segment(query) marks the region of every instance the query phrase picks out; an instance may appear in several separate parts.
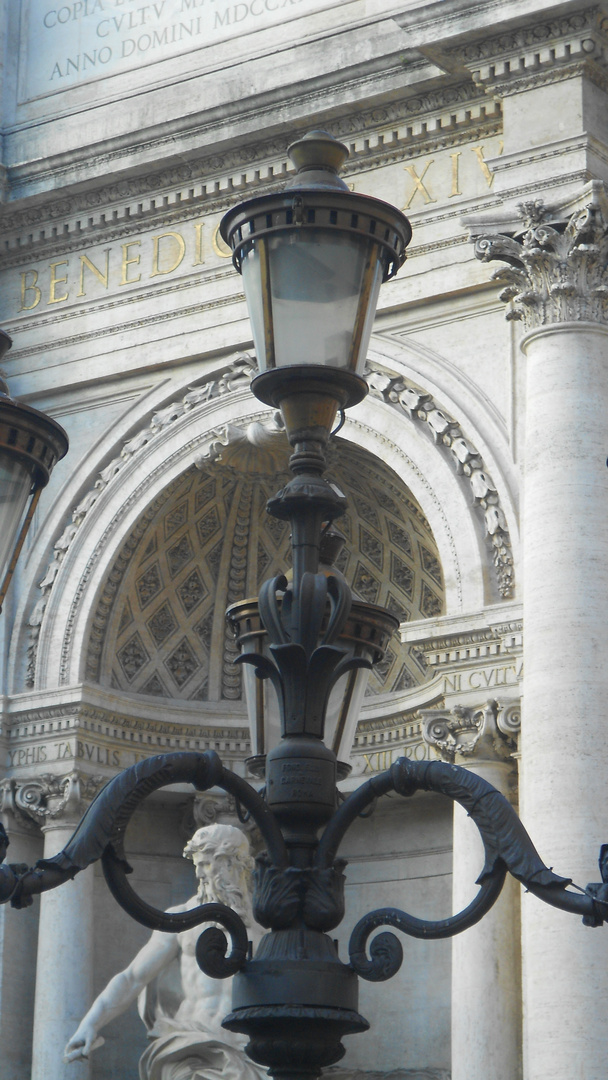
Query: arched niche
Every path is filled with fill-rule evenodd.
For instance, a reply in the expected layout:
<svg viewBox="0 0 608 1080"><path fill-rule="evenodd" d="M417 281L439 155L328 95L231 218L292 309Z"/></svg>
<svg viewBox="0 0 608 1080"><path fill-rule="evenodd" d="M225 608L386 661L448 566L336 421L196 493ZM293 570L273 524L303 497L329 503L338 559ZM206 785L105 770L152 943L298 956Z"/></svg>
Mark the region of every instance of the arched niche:
<svg viewBox="0 0 608 1080"><path fill-rule="evenodd" d="M255 421L268 420L270 412L258 405L245 386L236 384L230 392L201 402L189 410L165 408L171 420L158 428L137 453L122 461L119 473L107 482L79 527L63 556L46 603L39 636L35 688L41 690L77 684L87 679L88 650L99 628L95 626L100 601L124 545L142 528L142 517L148 513L150 521L177 489L197 454L231 425L240 429ZM441 448L407 416L371 394L365 402L350 412L343 434L346 440L389 469L409 491L433 537L433 553L441 567L443 591L441 610L450 615L478 609L493 600L487 546L468 491ZM382 361L407 373L408 364L385 351ZM65 509L57 508L57 528L66 526ZM432 612L422 606L410 617L428 617ZM455 405L446 398L447 409Z"/></svg>

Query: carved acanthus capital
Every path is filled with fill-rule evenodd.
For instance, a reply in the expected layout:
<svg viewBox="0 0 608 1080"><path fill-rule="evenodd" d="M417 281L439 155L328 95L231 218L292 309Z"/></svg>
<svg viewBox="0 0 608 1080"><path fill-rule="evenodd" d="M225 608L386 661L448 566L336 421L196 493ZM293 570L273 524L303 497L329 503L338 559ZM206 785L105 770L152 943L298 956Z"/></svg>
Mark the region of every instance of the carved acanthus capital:
<svg viewBox="0 0 608 1080"><path fill-rule="evenodd" d="M451 763L468 764L473 757L479 760L505 762L510 760L517 749L517 736L520 726L520 710L518 701L500 705L496 700L488 700L480 709L456 705L450 710L422 710L424 741L438 751L442 759Z"/></svg>
<svg viewBox="0 0 608 1080"><path fill-rule="evenodd" d="M65 817L72 817L76 820L81 816L89 801L95 796L102 785L106 782L106 778L99 775L87 776L75 771L63 776L55 776L51 774L43 774L32 779L18 780L14 778L6 779L0 782L0 811L20 818L24 822L32 822L41 826Z"/></svg>
<svg viewBox="0 0 608 1080"><path fill-rule="evenodd" d="M522 320L527 331L556 323L585 321L603 324L608 323L608 199L601 183L592 181L589 201L569 217L561 220L538 200L532 203L522 203L519 207L523 230L517 233L503 232L486 234L472 230L476 257L482 261L501 261L509 265L493 273L493 279L504 284L499 298L509 304L507 319Z"/></svg>

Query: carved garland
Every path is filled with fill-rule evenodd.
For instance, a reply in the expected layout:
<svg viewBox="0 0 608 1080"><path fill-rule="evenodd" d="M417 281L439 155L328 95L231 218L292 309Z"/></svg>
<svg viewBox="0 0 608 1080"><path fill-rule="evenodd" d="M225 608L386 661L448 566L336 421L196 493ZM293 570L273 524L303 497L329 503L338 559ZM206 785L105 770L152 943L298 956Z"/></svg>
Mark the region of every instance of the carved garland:
<svg viewBox="0 0 608 1080"><path fill-rule="evenodd" d="M370 388L370 393L393 407L406 413L411 419L425 424L437 445L443 448L458 473L468 478L476 510L482 511L485 530L491 546L498 590L503 600L512 597L514 582L514 571L512 549L506 519L500 504L498 493L484 465L480 454L465 436L459 424L438 407L429 393L403 381L401 376L391 373L375 362L368 362L367 380Z"/></svg>

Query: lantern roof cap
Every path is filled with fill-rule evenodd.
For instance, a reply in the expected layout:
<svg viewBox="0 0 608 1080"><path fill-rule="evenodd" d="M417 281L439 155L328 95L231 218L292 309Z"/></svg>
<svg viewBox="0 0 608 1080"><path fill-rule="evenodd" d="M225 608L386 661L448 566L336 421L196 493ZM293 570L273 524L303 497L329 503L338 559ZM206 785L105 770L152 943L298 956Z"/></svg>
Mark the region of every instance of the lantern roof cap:
<svg viewBox="0 0 608 1080"><path fill-rule="evenodd" d="M349 149L327 132L314 129L288 147L288 154L297 171L295 176L291 178L285 186L285 190L296 188L317 188L348 191L348 186L337 174L349 155Z"/></svg>

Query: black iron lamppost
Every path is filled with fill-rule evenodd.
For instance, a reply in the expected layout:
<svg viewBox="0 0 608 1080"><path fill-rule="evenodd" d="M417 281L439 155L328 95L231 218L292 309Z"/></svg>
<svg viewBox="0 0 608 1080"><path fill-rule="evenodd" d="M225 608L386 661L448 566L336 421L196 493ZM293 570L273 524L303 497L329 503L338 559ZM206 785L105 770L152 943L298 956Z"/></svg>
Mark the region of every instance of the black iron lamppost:
<svg viewBox="0 0 608 1080"><path fill-rule="evenodd" d="M0 519L2 527L0 531L0 612L42 490L47 484L54 465L67 454L68 442L66 433L58 423L41 412L10 397L6 383L0 377ZM12 343L8 334L0 330L0 362Z"/></svg>
<svg viewBox="0 0 608 1080"><path fill-rule="evenodd" d="M246 1053L278 1079L313 1080L343 1056L341 1037L369 1027L358 1011L358 977L376 981L391 978L402 962L402 946L394 934L382 932L366 945L376 928L389 925L418 938L446 938L476 923L498 898L507 870L547 903L581 915L587 924L598 927L608 915L608 884L597 884L578 894L543 864L512 806L490 784L460 766L403 759L359 787L338 806L339 756L347 756L361 692L360 677L381 654L396 620L381 608L353 601L343 577L324 560L329 526L344 510L345 497L323 478L324 450L339 413L363 398L366 389L361 374L380 284L401 266L412 231L404 215L380 201L351 193L336 174L347 149L324 133L313 132L290 148L298 173L282 192L249 201L227 213L221 227L244 281L260 368L252 389L261 400L281 409L291 446L293 479L267 504L270 513L292 524L293 578L281 575L263 585L259 598L234 605L229 613L242 648L240 662L257 676L249 682L255 771L266 775L263 793L223 766L216 753L179 753L146 759L113 779L94 800L64 851L30 869L0 866L0 900L22 908L37 893L60 885L99 857L112 894L134 918L149 927L175 933L209 921L219 925L204 930L197 943L197 961L205 973L220 978L234 975L232 1011L223 1026L250 1036ZM348 826L379 796L391 791L408 798L420 789L438 792L464 805L481 832L486 857L476 897L465 910L445 920L425 921L388 907L364 915L350 936L348 965L341 962L331 932L344 915L344 862L336 856ZM147 905L131 890L123 844L126 826L139 803L155 789L185 781L202 791L216 786L233 795L257 823L266 845L255 874L254 916L268 931L252 957L243 921L224 904L207 904L180 914L166 914ZM266 679L275 695L261 693Z"/></svg>

